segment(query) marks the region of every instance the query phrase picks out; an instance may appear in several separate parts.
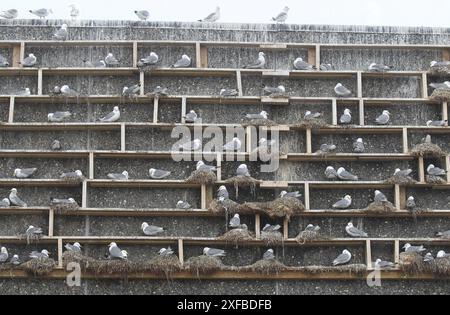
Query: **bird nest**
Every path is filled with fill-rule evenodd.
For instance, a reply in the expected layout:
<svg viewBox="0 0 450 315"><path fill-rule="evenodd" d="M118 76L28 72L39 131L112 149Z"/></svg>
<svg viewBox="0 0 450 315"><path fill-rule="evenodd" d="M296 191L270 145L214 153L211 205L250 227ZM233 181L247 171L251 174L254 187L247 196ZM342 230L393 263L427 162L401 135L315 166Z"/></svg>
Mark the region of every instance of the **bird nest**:
<svg viewBox="0 0 450 315"><path fill-rule="evenodd" d="M418 182L416 180L409 176L407 176L393 175L393 176L386 180L386 182L387 184L402 185L402 186L415 184Z"/></svg>
<svg viewBox="0 0 450 315"><path fill-rule="evenodd" d="M269 202L249 203L245 203L239 207L239 213L262 214L267 215L272 218L282 218L286 217L289 221L292 216L305 210L305 207L301 201L296 198L279 198L273 201Z"/></svg>
<svg viewBox="0 0 450 315"><path fill-rule="evenodd" d="M3 263L5 264L0 264L0 271L7 271L16 269L20 269L21 268L20 266L16 266L10 263Z"/></svg>
<svg viewBox="0 0 450 315"><path fill-rule="evenodd" d="M438 157L438 158L446 155L446 152L441 149L438 145L431 143L423 143L416 145L411 151L412 154L419 157Z"/></svg>
<svg viewBox="0 0 450 315"><path fill-rule="evenodd" d="M128 275L126 274L141 272L146 270L146 264L143 262L134 262L126 260L111 260L92 260L89 264L87 270L92 272L96 274L111 274Z"/></svg>
<svg viewBox="0 0 450 315"><path fill-rule="evenodd" d="M426 177L426 182L430 184L438 185L442 185L447 183L444 179L438 176L428 175Z"/></svg>
<svg viewBox="0 0 450 315"><path fill-rule="evenodd" d="M27 241L27 245L29 245L33 243L37 243L41 240L42 236L41 234L28 234L24 233L26 234L18 234L17 237L20 240L25 240Z"/></svg>
<svg viewBox="0 0 450 315"><path fill-rule="evenodd" d="M23 264L22 265L23 268L29 273L35 276L44 276L49 274L53 271L56 266L56 262L53 259L49 258L35 258Z"/></svg>
<svg viewBox="0 0 450 315"><path fill-rule="evenodd" d="M301 231L298 236L295 238L296 242L302 245L307 243L310 242L318 240L323 240L324 238L320 236L320 232L318 231Z"/></svg>
<svg viewBox="0 0 450 315"><path fill-rule="evenodd" d="M66 269L70 263L77 263L80 267L82 271L91 270L91 265L95 265L96 261L96 260L90 257L86 256L82 254L83 253L66 251L67 252L64 252L62 257L63 261L63 265Z"/></svg>
<svg viewBox="0 0 450 315"><path fill-rule="evenodd" d="M192 173L186 181L189 183L199 184L206 185L212 185L217 181L217 177L215 173L211 171L197 170L193 172Z"/></svg>
<svg viewBox="0 0 450 315"><path fill-rule="evenodd" d="M450 258L436 258L432 263L433 270L435 274L449 276L450 274Z"/></svg>
<svg viewBox="0 0 450 315"><path fill-rule="evenodd" d="M277 124L277 123L271 120L267 119L250 119L244 118L243 123L244 126L268 126L266 127L276 126Z"/></svg>
<svg viewBox="0 0 450 315"><path fill-rule="evenodd" d="M204 255L200 256L194 257L189 258L185 265L188 270L197 275L204 274L210 274L222 270L226 269L226 267L219 258Z"/></svg>
<svg viewBox="0 0 450 315"><path fill-rule="evenodd" d="M364 275L367 271L367 266L363 264L349 264L351 265L338 266L334 267L324 266L312 266L302 267L301 270L307 273L314 274L319 274L333 272L349 273L349 275Z"/></svg>
<svg viewBox="0 0 450 315"><path fill-rule="evenodd" d="M179 259L176 255L164 256L160 256L158 255L150 260L147 264L146 269L151 272L158 275L164 275L167 277L174 273L182 271L182 266Z"/></svg>
<svg viewBox="0 0 450 315"><path fill-rule="evenodd" d="M85 177L83 176L65 176L61 178L62 181L72 183L82 183L85 179Z"/></svg>
<svg viewBox="0 0 450 315"><path fill-rule="evenodd" d="M427 263L423 261L423 257L420 254L416 253L407 253L403 252L405 253L400 253L400 261L399 265L401 270L405 273L411 275L415 275L425 273L429 273L432 268L432 262Z"/></svg>
<svg viewBox="0 0 450 315"><path fill-rule="evenodd" d="M217 200L213 200L210 204L208 210L209 211L216 214L224 214L222 213L230 214L234 214L238 212L240 205L237 203L229 199L220 202Z"/></svg>
<svg viewBox="0 0 450 315"><path fill-rule="evenodd" d="M437 76L446 76L450 74L450 66L432 66L430 69L431 74Z"/></svg>
<svg viewBox="0 0 450 315"><path fill-rule="evenodd" d="M79 210L80 206L76 202L74 203L69 203L55 204L51 203L50 205L50 209L54 211L58 214L64 214L75 211Z"/></svg>
<svg viewBox="0 0 450 315"><path fill-rule="evenodd" d="M329 156L336 155L336 152L334 151L325 151L319 150L314 153L314 154L319 156L321 157L325 157Z"/></svg>
<svg viewBox="0 0 450 315"><path fill-rule="evenodd" d="M395 206L390 202L388 201L384 201L386 202L374 202L370 204L369 205L365 210L364 208L364 212L377 213L383 214L384 213L389 213L394 212L397 210Z"/></svg>
<svg viewBox="0 0 450 315"><path fill-rule="evenodd" d="M324 120L320 118L316 119L310 119L299 121L301 122L297 125L292 126L296 128L311 129L319 129L329 127L329 124Z"/></svg>
<svg viewBox="0 0 450 315"><path fill-rule="evenodd" d="M272 246L276 245L283 244L284 240L283 235L281 232L277 231L267 232L261 231L261 240L268 246Z"/></svg>
<svg viewBox="0 0 450 315"><path fill-rule="evenodd" d="M246 266L239 268L239 271L252 272L254 272L265 275L276 275L280 273L280 272L288 269L289 268L277 260L275 259L271 259L269 260L260 260L253 264L248 266Z"/></svg>
<svg viewBox="0 0 450 315"><path fill-rule="evenodd" d="M254 240L254 235L247 229L236 228L231 230L227 232L223 235L219 237L218 236L218 240L226 241L228 243L232 243L236 245L237 245L241 243Z"/></svg>
<svg viewBox="0 0 450 315"><path fill-rule="evenodd" d="M439 101L442 102L446 102L450 101L450 88L445 88L447 89L435 89L431 96L429 97L433 100Z"/></svg>
<svg viewBox="0 0 450 315"><path fill-rule="evenodd" d="M236 197L238 197L239 193L239 188L250 188L250 189L253 195L254 194L256 190L256 186L260 183L260 181L250 176L237 176L230 178L225 181L226 184L233 185L236 191Z"/></svg>

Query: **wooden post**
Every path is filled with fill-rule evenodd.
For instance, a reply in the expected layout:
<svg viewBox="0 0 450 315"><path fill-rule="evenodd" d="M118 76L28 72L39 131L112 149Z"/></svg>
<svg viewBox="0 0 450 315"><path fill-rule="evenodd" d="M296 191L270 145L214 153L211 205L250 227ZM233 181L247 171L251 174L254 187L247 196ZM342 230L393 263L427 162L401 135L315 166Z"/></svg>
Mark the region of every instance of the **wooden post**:
<svg viewBox="0 0 450 315"><path fill-rule="evenodd" d="M22 68L24 66L20 63L22 62L24 58L25 44L24 42L20 42L22 43L13 46L12 62L12 66L14 67L18 67Z"/></svg>
<svg viewBox="0 0 450 315"><path fill-rule="evenodd" d="M447 181L450 185L450 155L448 155L445 157L445 161L447 173Z"/></svg>
<svg viewBox="0 0 450 315"><path fill-rule="evenodd" d="M338 124L338 118L337 103L337 99L335 98L333 98L332 103L332 125L337 126Z"/></svg>
<svg viewBox="0 0 450 315"><path fill-rule="evenodd" d="M320 45L316 45L316 49L315 54L316 56L315 65L318 71L320 69L321 59L321 47Z"/></svg>
<svg viewBox="0 0 450 315"><path fill-rule="evenodd" d="M422 86L422 98L427 99L429 98L428 91L428 85L427 72L423 72L422 75L422 80L421 78Z"/></svg>
<svg viewBox="0 0 450 315"><path fill-rule="evenodd" d="M154 102L153 107L154 105L153 112L153 123L156 124L158 123L158 119L159 105L159 98L154 98Z"/></svg>
<svg viewBox="0 0 450 315"><path fill-rule="evenodd" d="M306 129L306 153L308 154L312 154L312 132L310 128Z"/></svg>
<svg viewBox="0 0 450 315"><path fill-rule="evenodd" d="M252 126L247 126L246 129L246 151L249 155L252 151Z"/></svg>
<svg viewBox="0 0 450 315"><path fill-rule="evenodd" d="M126 125L125 123L121 123L121 151L124 152L126 151Z"/></svg>
<svg viewBox="0 0 450 315"><path fill-rule="evenodd" d="M217 171L216 170L217 176L217 181L221 181L222 179L222 168L221 170L222 164L222 154L219 152L218 152L216 157L216 161Z"/></svg>
<svg viewBox="0 0 450 315"><path fill-rule="evenodd" d="M203 185L201 187L201 206L202 210L204 210L208 209L213 199L213 191L211 186Z"/></svg>
<svg viewBox="0 0 450 315"><path fill-rule="evenodd" d="M39 68L38 71L38 82L37 91L37 95L41 96L43 93L43 72L41 68Z"/></svg>
<svg viewBox="0 0 450 315"><path fill-rule="evenodd" d="M400 210L402 210L406 209L406 203L407 199L406 194L406 187L402 186L400 186Z"/></svg>
<svg viewBox="0 0 450 315"><path fill-rule="evenodd" d="M89 179L93 179L95 178L94 175L94 152L89 152Z"/></svg>
<svg viewBox="0 0 450 315"><path fill-rule="evenodd" d="M63 268L63 240L62 238L58 238L58 268Z"/></svg>
<svg viewBox="0 0 450 315"><path fill-rule="evenodd" d="M442 120L447 121L448 121L448 102L443 102L442 105Z"/></svg>
<svg viewBox="0 0 450 315"><path fill-rule="evenodd" d="M397 238L394 242L394 261L397 265L400 261L400 243L398 239Z"/></svg>
<svg viewBox="0 0 450 315"><path fill-rule="evenodd" d="M187 99L184 95L182 98L181 111L181 123L184 124L186 123L187 105Z"/></svg>
<svg viewBox="0 0 450 315"><path fill-rule="evenodd" d="M418 159L419 173L419 181L420 183L424 183L426 182L425 171L424 159L423 157L419 157Z"/></svg>
<svg viewBox="0 0 450 315"><path fill-rule="evenodd" d="M401 189L400 185L396 184L395 187L395 205L397 210L402 210L401 207L401 198L400 189Z"/></svg>
<svg viewBox="0 0 450 315"><path fill-rule="evenodd" d="M444 49L442 53L442 57L443 61L450 61L450 49L446 48L448 49Z"/></svg>
<svg viewBox="0 0 450 315"><path fill-rule="evenodd" d="M286 218L284 218L283 225L283 236L286 241L289 237L289 220Z"/></svg>
<svg viewBox="0 0 450 315"><path fill-rule="evenodd" d="M16 97L12 96L10 98L9 110L8 117L8 123L13 123L14 121L14 110L15 102L15 98Z"/></svg>
<svg viewBox="0 0 450 315"><path fill-rule="evenodd" d="M82 182L82 208L87 208L87 182L86 180Z"/></svg>
<svg viewBox="0 0 450 315"><path fill-rule="evenodd" d="M402 134L403 148L403 152L404 154L408 154L409 152L408 133L408 130L406 127L402 129Z"/></svg>
<svg viewBox="0 0 450 315"><path fill-rule="evenodd" d="M312 47L308 48L308 63L312 65L316 65L316 47Z"/></svg>
<svg viewBox="0 0 450 315"><path fill-rule="evenodd" d="M358 98L362 98L363 97L363 93L362 78L362 73L363 72L359 71L357 73L357 96Z"/></svg>
<svg viewBox="0 0 450 315"><path fill-rule="evenodd" d="M138 62L138 43L137 41L133 41L133 68L137 68Z"/></svg>
<svg viewBox="0 0 450 315"><path fill-rule="evenodd" d="M54 235L54 211L55 210L51 209L49 211L49 220L48 235L49 237L53 237Z"/></svg>
<svg viewBox="0 0 450 315"><path fill-rule="evenodd" d="M310 188L309 183L305 183L304 186L304 194L305 210L307 211L311 210L310 203Z"/></svg>
<svg viewBox="0 0 450 315"><path fill-rule="evenodd" d="M178 252L179 260L182 265L184 264L184 244L183 239L178 239Z"/></svg>
<svg viewBox="0 0 450 315"><path fill-rule="evenodd" d="M360 126L364 126L365 124L365 110L364 101L365 100L361 99L359 101L359 124Z"/></svg>
<svg viewBox="0 0 450 315"><path fill-rule="evenodd" d="M200 64L201 68L208 68L208 47L204 45L200 45Z"/></svg>
<svg viewBox="0 0 450 315"><path fill-rule="evenodd" d="M256 239L260 239L261 237L261 219L260 214L256 214L255 217L255 231Z"/></svg>
<svg viewBox="0 0 450 315"><path fill-rule="evenodd" d="M370 240L366 240L366 248L365 252L366 256L366 263L367 267L369 270L373 268L372 259L371 242Z"/></svg>
<svg viewBox="0 0 450 315"><path fill-rule="evenodd" d="M140 96L144 96L145 94L145 75L144 71L141 71L140 73L140 77L139 81L140 85Z"/></svg>
<svg viewBox="0 0 450 315"><path fill-rule="evenodd" d="M237 71L236 72L236 77L238 93L239 97L243 97L242 79L241 71L239 70Z"/></svg>

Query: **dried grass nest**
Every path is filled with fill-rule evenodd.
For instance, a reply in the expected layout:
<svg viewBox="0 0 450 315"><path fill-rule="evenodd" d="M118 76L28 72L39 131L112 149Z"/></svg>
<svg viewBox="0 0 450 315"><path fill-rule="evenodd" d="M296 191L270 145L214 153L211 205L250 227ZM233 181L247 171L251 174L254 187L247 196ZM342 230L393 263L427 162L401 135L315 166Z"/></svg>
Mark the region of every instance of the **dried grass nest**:
<svg viewBox="0 0 450 315"><path fill-rule="evenodd" d="M295 239L297 243L302 244L306 244L306 243L318 240L321 240L326 239L320 236L320 231L316 231L310 230L312 231L304 231L300 232L298 236Z"/></svg>
<svg viewBox="0 0 450 315"><path fill-rule="evenodd" d="M394 175L385 181L387 184L391 184L402 185L402 186L416 184L417 182L416 180L409 176L407 176Z"/></svg>
<svg viewBox="0 0 450 315"><path fill-rule="evenodd" d="M208 210L209 211L216 214L233 214L238 213L239 208L239 204L229 199L220 202L217 200L213 200L210 204Z"/></svg>
<svg viewBox="0 0 450 315"><path fill-rule="evenodd" d="M317 129L326 128L330 126L326 121L320 118L315 118L313 119L301 120L299 124L292 126L296 128L311 129Z"/></svg>
<svg viewBox="0 0 450 315"><path fill-rule="evenodd" d="M56 266L56 262L53 259L49 258L37 258L29 260L21 265L27 272L35 276L44 276L49 274L53 271Z"/></svg>
<svg viewBox="0 0 450 315"><path fill-rule="evenodd" d="M441 76L446 76L450 74L450 65L446 65L448 66L434 66L430 67L430 71L432 75Z"/></svg>
<svg viewBox="0 0 450 315"><path fill-rule="evenodd" d="M274 231L268 232L261 231L260 239L268 246L272 246L279 245L284 243L284 238L282 233L278 231Z"/></svg>
<svg viewBox="0 0 450 315"><path fill-rule="evenodd" d="M222 270L226 270L228 266L225 266L219 258L202 255L203 256L192 257L188 259L185 265L185 269L186 269L198 276L201 274L210 274Z"/></svg>
<svg viewBox="0 0 450 315"><path fill-rule="evenodd" d="M435 89L430 97L433 101L434 100L442 102L446 102L450 101L450 88L445 88L447 89Z"/></svg>
<svg viewBox="0 0 450 315"><path fill-rule="evenodd" d="M231 230L227 232L223 235L218 237L218 240L226 241L228 243L232 243L237 245L244 242L251 241L255 240L255 236L247 229L249 228L237 228Z"/></svg>
<svg viewBox="0 0 450 315"><path fill-rule="evenodd" d="M386 202L374 202L370 204L369 205L366 209L363 210L363 212L379 213L381 214L385 213L389 213L393 212L397 210L395 206L390 202L388 201L384 201Z"/></svg>
<svg viewBox="0 0 450 315"><path fill-rule="evenodd" d="M17 238L20 240L25 240L27 241L27 245L34 244L32 243L37 243L41 240L43 236L40 234L28 234L24 233L26 234L17 234Z"/></svg>
<svg viewBox="0 0 450 315"><path fill-rule="evenodd" d="M447 183L444 179L438 176L428 175L426 177L426 182L430 184L439 185L443 185Z"/></svg>
<svg viewBox="0 0 450 315"><path fill-rule="evenodd" d="M163 274L167 277L174 273L181 271L183 268L177 255L173 255L167 256L162 256L158 255L150 260L146 266L146 270L158 275L162 275Z"/></svg>
<svg viewBox="0 0 450 315"><path fill-rule="evenodd" d="M250 119L244 118L243 121L243 125L244 127L249 126L265 126L270 127L278 125L277 123L269 119Z"/></svg>
<svg viewBox="0 0 450 315"><path fill-rule="evenodd" d="M199 184L206 185L212 185L217 181L217 177L215 173L211 171L199 170L197 170L193 172L192 173L186 181L189 183Z"/></svg>
<svg viewBox="0 0 450 315"><path fill-rule="evenodd" d="M328 266L310 266L298 268L301 270L308 273L313 274L317 274L333 272L349 273L351 275L361 275L365 274L367 270L367 266L363 264L348 264L350 265L338 266L334 267Z"/></svg>
<svg viewBox="0 0 450 315"><path fill-rule="evenodd" d="M256 190L256 186L260 183L260 181L250 176L237 176L229 178L224 182L229 185L233 185L236 191L236 197L238 197L239 193L239 188L250 188L251 192L254 194Z"/></svg>
<svg viewBox="0 0 450 315"><path fill-rule="evenodd" d="M411 150L412 154L419 157L441 157L446 155L447 153L443 150L437 145L432 143L421 143L417 145Z"/></svg>
<svg viewBox="0 0 450 315"><path fill-rule="evenodd" d="M253 264L248 266L241 267L240 266L239 271L249 272L254 272L265 275L275 275L280 273L280 272L288 269L289 268L277 260L275 259L271 259L269 260L260 260Z"/></svg>
<svg viewBox="0 0 450 315"><path fill-rule="evenodd" d="M76 202L74 203L63 203L57 204L51 203L50 205L50 209L54 211L58 214L64 214L75 211L79 210L80 207L78 203Z"/></svg>
<svg viewBox="0 0 450 315"><path fill-rule="evenodd" d="M286 197L284 198L277 198L276 200L268 202L251 202L242 204L238 209L239 213L246 214L246 213L253 214L263 214L267 215L272 218L287 218L289 221L292 216L305 210L305 206L303 204L299 199L295 198Z"/></svg>

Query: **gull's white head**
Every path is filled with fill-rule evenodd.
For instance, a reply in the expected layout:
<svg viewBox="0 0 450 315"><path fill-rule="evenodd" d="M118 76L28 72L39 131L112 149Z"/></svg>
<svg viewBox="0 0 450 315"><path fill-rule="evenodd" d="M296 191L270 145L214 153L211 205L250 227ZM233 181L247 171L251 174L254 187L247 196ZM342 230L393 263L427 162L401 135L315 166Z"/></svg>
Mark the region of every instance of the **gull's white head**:
<svg viewBox="0 0 450 315"><path fill-rule="evenodd" d="M398 174L400 171L401 173L401 171L398 167L395 171L394 175Z"/></svg>
<svg viewBox="0 0 450 315"><path fill-rule="evenodd" d="M224 191L225 190L226 192L227 188L224 186L220 186L218 190L219 191Z"/></svg>
<svg viewBox="0 0 450 315"><path fill-rule="evenodd" d="M363 143L363 139L362 138L358 138L357 141L359 143Z"/></svg>
<svg viewBox="0 0 450 315"><path fill-rule="evenodd" d="M248 170L248 168L246 164L241 164L241 166L240 164L238 168L244 170Z"/></svg>
<svg viewBox="0 0 450 315"><path fill-rule="evenodd" d="M445 258L447 254L446 253L446 252L442 250L438 252L437 257L438 258Z"/></svg>
<svg viewBox="0 0 450 315"><path fill-rule="evenodd" d="M115 242L111 242L109 245L110 249L112 247L117 247L117 244Z"/></svg>
<svg viewBox="0 0 450 315"><path fill-rule="evenodd" d="M377 190L375 191L375 195L377 195L381 194L381 191Z"/></svg>
<svg viewBox="0 0 450 315"><path fill-rule="evenodd" d="M285 6L283 10L286 14L290 9L288 6Z"/></svg>
<svg viewBox="0 0 450 315"><path fill-rule="evenodd" d="M235 139L234 137L232 141L235 143L240 143L241 142L239 138L235 137Z"/></svg>
<svg viewBox="0 0 450 315"><path fill-rule="evenodd" d="M347 227L351 227L349 228L354 227L353 223L351 222L349 222L347 226Z"/></svg>
<svg viewBox="0 0 450 315"><path fill-rule="evenodd" d="M148 227L149 226L147 222L143 222L141 226L142 229L144 229Z"/></svg>
<svg viewBox="0 0 450 315"><path fill-rule="evenodd" d="M266 251L273 254L274 252L274 250L273 249L270 249Z"/></svg>
<svg viewBox="0 0 450 315"><path fill-rule="evenodd" d="M412 196L411 195L408 199L408 201L415 201L415 198Z"/></svg>
<svg viewBox="0 0 450 315"><path fill-rule="evenodd" d="M75 203L75 199L73 198L69 198L68 201L72 203Z"/></svg>
<svg viewBox="0 0 450 315"><path fill-rule="evenodd" d="M76 175L81 177L82 175L83 177L83 174L81 170L76 170L75 173Z"/></svg>
<svg viewBox="0 0 450 315"><path fill-rule="evenodd" d="M66 24L62 24L61 29L66 30L67 30L68 25Z"/></svg>
<svg viewBox="0 0 450 315"><path fill-rule="evenodd" d="M287 193L287 191L283 191L280 193L280 197L283 198Z"/></svg>
<svg viewBox="0 0 450 315"><path fill-rule="evenodd" d="M330 166L328 166L326 170L328 171L332 171L335 170L334 167Z"/></svg>
<svg viewBox="0 0 450 315"><path fill-rule="evenodd" d="M30 53L29 56L31 58L35 58L35 55L32 53Z"/></svg>
<svg viewBox="0 0 450 315"><path fill-rule="evenodd" d="M408 243L404 245L403 249L408 250L411 246L412 245Z"/></svg>
<svg viewBox="0 0 450 315"><path fill-rule="evenodd" d="M25 88L26 93L30 93L30 89L29 88Z"/></svg>
<svg viewBox="0 0 450 315"><path fill-rule="evenodd" d="M449 89L450 87L450 81L445 81L444 83Z"/></svg>
<svg viewBox="0 0 450 315"><path fill-rule="evenodd" d="M160 248L159 254L160 254L164 253L167 249L166 248L162 248L161 250Z"/></svg>
<svg viewBox="0 0 450 315"><path fill-rule="evenodd" d="M180 206L184 203L184 202L180 200L180 201L177 202L177 205Z"/></svg>
<svg viewBox="0 0 450 315"><path fill-rule="evenodd" d="M235 214L234 217L235 218L240 218L240 215L239 214Z"/></svg>
<svg viewBox="0 0 450 315"><path fill-rule="evenodd" d="M336 86L336 88L337 88L344 86L340 83L339 82Z"/></svg>
<svg viewBox="0 0 450 315"><path fill-rule="evenodd" d="M284 86L283 85L279 85L278 88L278 89L284 93L286 91Z"/></svg>
<svg viewBox="0 0 450 315"><path fill-rule="evenodd" d="M5 247L1 247L1 253L6 254L8 253L6 248Z"/></svg>
<svg viewBox="0 0 450 315"><path fill-rule="evenodd" d="M182 56L183 59L190 59L188 55L184 54Z"/></svg>
<svg viewBox="0 0 450 315"><path fill-rule="evenodd" d="M117 106L116 105L113 109L114 112L118 112L119 111L119 107Z"/></svg>
<svg viewBox="0 0 450 315"><path fill-rule="evenodd" d="M435 61L432 61L430 64L431 67L433 67L439 62Z"/></svg>
<svg viewBox="0 0 450 315"><path fill-rule="evenodd" d="M259 52L259 57L265 57L265 53L263 52Z"/></svg>
<svg viewBox="0 0 450 315"><path fill-rule="evenodd" d="M16 188L12 188L10 192L13 194L17 194L17 189Z"/></svg>
<svg viewBox="0 0 450 315"><path fill-rule="evenodd" d="M208 251L209 253L210 248L206 247L203 249L203 254L206 255L207 253Z"/></svg>
<svg viewBox="0 0 450 315"><path fill-rule="evenodd" d="M348 250L344 250L343 253L343 254L348 255L350 256L351 254Z"/></svg>
<svg viewBox="0 0 450 315"><path fill-rule="evenodd" d="M383 112L383 116L384 115L390 116L390 112L386 110L384 110Z"/></svg>
<svg viewBox="0 0 450 315"><path fill-rule="evenodd" d="M259 144L261 145L266 143L267 141L267 139L266 138L262 138L259 140Z"/></svg>
<svg viewBox="0 0 450 315"><path fill-rule="evenodd" d="M122 174L123 175L128 178L129 174L127 171L123 171Z"/></svg>
<svg viewBox="0 0 450 315"><path fill-rule="evenodd" d="M266 111L263 111L259 114L266 119L267 119L269 115L268 114Z"/></svg>
<svg viewBox="0 0 450 315"><path fill-rule="evenodd" d="M73 246L78 248L81 249L82 247L80 243L76 242L73 244Z"/></svg>
<svg viewBox="0 0 450 315"><path fill-rule="evenodd" d="M15 169L14 172L14 176L16 176L22 171L19 169Z"/></svg>
<svg viewBox="0 0 450 315"><path fill-rule="evenodd" d="M338 169L337 173L340 174L346 171L346 169L342 167Z"/></svg>
<svg viewBox="0 0 450 315"><path fill-rule="evenodd" d="M157 54L155 52L151 52L150 55L150 56L155 57L157 57Z"/></svg>
<svg viewBox="0 0 450 315"><path fill-rule="evenodd" d="M435 168L435 165L431 164L430 164L427 169L427 171L430 171Z"/></svg>
<svg viewBox="0 0 450 315"><path fill-rule="evenodd" d="M113 54L112 53L108 53L107 56L108 57L113 57Z"/></svg>
<svg viewBox="0 0 450 315"><path fill-rule="evenodd" d="M344 112L344 114L348 115L352 114L351 113L350 109L345 109Z"/></svg>
<svg viewBox="0 0 450 315"><path fill-rule="evenodd" d="M205 165L206 164L202 161L198 161L197 164L197 169Z"/></svg>
<svg viewBox="0 0 450 315"><path fill-rule="evenodd" d="M350 201L352 200L352 197L349 195L347 195L343 198Z"/></svg>
<svg viewBox="0 0 450 315"><path fill-rule="evenodd" d="M428 120L430 121L427 121L427 126L430 127L432 125L433 121L432 120Z"/></svg>
<svg viewBox="0 0 450 315"><path fill-rule="evenodd" d="M46 250L45 249L41 251L41 253L47 256L48 256L51 254Z"/></svg>

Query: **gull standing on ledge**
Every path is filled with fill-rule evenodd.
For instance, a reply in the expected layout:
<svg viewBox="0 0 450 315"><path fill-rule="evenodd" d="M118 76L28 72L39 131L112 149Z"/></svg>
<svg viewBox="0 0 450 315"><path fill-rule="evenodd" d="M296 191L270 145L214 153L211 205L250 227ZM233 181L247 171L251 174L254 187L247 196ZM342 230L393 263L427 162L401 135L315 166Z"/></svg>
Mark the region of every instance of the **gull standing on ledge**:
<svg viewBox="0 0 450 315"><path fill-rule="evenodd" d="M22 199L17 196L17 190L18 189L14 188L12 189L11 189L9 197L10 203L14 206L16 206L26 208L27 206L27 205Z"/></svg>
<svg viewBox="0 0 450 315"><path fill-rule="evenodd" d="M171 64L171 68L187 68L191 66L191 59L188 55L184 54L183 54L181 59L180 59L172 65Z"/></svg>
<svg viewBox="0 0 450 315"><path fill-rule="evenodd" d="M100 119L101 122L115 122L119 120L121 115L120 111L118 106L115 106L112 112L111 112L107 115L105 117L101 118Z"/></svg>
<svg viewBox="0 0 450 315"><path fill-rule="evenodd" d="M16 9L8 9L10 10L2 11L0 13L0 17L2 17L6 19L13 19L17 18L18 14L18 10Z"/></svg>
<svg viewBox="0 0 450 315"><path fill-rule="evenodd" d="M67 26L68 28L67 24L62 24L61 28L57 30L55 34L53 35L53 39L58 40L66 41L65 40L67 39L68 35Z"/></svg>
<svg viewBox="0 0 450 315"><path fill-rule="evenodd" d="M274 21L278 23L285 23L288 17L288 13L290 9L290 8L286 6L281 13L279 13L276 17L272 17L272 21Z"/></svg>
<svg viewBox="0 0 450 315"><path fill-rule="evenodd" d="M255 63L248 65L244 66L245 69L261 69L265 67L266 63L266 61L265 56L266 56L264 52L259 52L257 61Z"/></svg>
<svg viewBox="0 0 450 315"><path fill-rule="evenodd" d="M71 20L76 20L80 14L80 10L78 9L76 4L71 4L67 7L71 8L70 13L70 17L73 19Z"/></svg>
<svg viewBox="0 0 450 315"><path fill-rule="evenodd" d="M219 20L221 15L220 14L220 7L216 7L216 11L210 14L205 18L201 20L198 20L198 22L206 22L213 23Z"/></svg>
<svg viewBox="0 0 450 315"><path fill-rule="evenodd" d="M53 14L53 13L52 9L41 8L41 9L34 10L30 10L29 12L37 16L41 19L45 19L49 14Z"/></svg>
<svg viewBox="0 0 450 315"><path fill-rule="evenodd" d="M138 10L134 11L134 12L141 21L145 21L149 18L150 14L149 11L145 10Z"/></svg>

